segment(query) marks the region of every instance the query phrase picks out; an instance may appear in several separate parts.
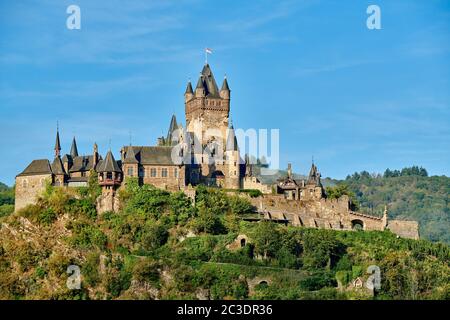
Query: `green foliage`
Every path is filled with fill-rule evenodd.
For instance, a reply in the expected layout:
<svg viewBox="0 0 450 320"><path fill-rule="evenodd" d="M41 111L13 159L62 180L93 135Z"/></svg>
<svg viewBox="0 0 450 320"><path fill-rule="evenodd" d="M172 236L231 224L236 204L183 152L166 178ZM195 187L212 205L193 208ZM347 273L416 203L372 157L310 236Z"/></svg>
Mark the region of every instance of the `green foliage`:
<svg viewBox="0 0 450 320"><path fill-rule="evenodd" d="M358 210L359 208L359 203L357 198L354 192L352 192L346 184L339 184L335 186L327 186L325 189L326 194L328 199L337 199L344 195L348 196L351 202L353 211L354 210Z"/></svg>
<svg viewBox="0 0 450 320"><path fill-rule="evenodd" d="M74 198L68 199L65 208L65 212L73 215L76 217L83 217L91 220L95 220L97 216L97 212L95 204L89 196L88 198L84 198L78 199Z"/></svg>
<svg viewBox="0 0 450 320"><path fill-rule="evenodd" d="M229 196L224 190L197 187L196 206L181 192L171 193L148 186L139 186L136 179L128 179L120 192L123 208L120 212L105 212L97 217L93 192L85 188L64 192L48 186L37 204L22 209L17 215L27 217L33 223L39 224L29 242L16 239L7 232L0 246L0 299L108 299L149 298L148 290L140 290L150 285L152 289L159 290L158 299L196 299L201 289L213 299L369 299L354 292L336 290L338 280L344 287L358 276L365 280L368 265L377 265L381 268L382 286L374 299L449 299L450 285L450 248L443 243L435 244L425 240L402 239L388 231L354 232L293 227L264 221L253 224L239 219L252 210L247 200L236 195ZM421 192L411 192L411 199L427 201L429 196L425 191L428 179L440 178L415 175L385 178L362 172L357 183L350 177L346 187L341 185L329 191L329 198L352 192L360 199L367 195L368 190L361 186L362 193L355 192L353 187L373 184L375 188L382 187L387 180L405 179ZM71 263L81 266L83 281L81 290L66 290L67 268ZM60 235L61 225L53 222L61 213L68 213L66 226L71 234L64 243L65 235ZM11 229L23 227L15 215L3 218ZM239 234L245 234L249 239L242 248L234 242ZM250 290L250 279L268 279L268 284L258 285ZM447 186L444 181L442 186L433 185L433 192L445 192ZM38 237L38 229L44 229L46 237ZM193 237L186 235L192 231L197 234Z"/></svg>
<svg viewBox="0 0 450 320"><path fill-rule="evenodd" d="M146 225L143 230L141 236L141 244L144 249L149 251L154 250L160 247L166 243L168 238L168 233L167 229L164 225L158 224L152 224L150 225Z"/></svg>
<svg viewBox="0 0 450 320"><path fill-rule="evenodd" d="M319 290L323 288L329 287L333 287L333 289L337 285L335 277L333 273L324 271L319 271L321 272L316 272L311 276L305 279L300 282L300 288L301 288L306 291L314 291Z"/></svg>
<svg viewBox="0 0 450 320"><path fill-rule="evenodd" d="M10 214L14 212L14 205L10 204L2 204L4 205L0 205L0 218L4 216L10 215Z"/></svg>
<svg viewBox="0 0 450 320"><path fill-rule="evenodd" d="M83 279L86 283L87 285L92 287L97 285L100 282L101 278L99 272L99 267L100 261L99 254L96 252L92 252L88 254L88 255L85 262L82 267L82 273Z"/></svg>
<svg viewBox="0 0 450 320"><path fill-rule="evenodd" d="M255 253L264 257L265 258L275 258L281 246L281 234L276 224L271 222L264 222L259 223L252 233L252 238L254 242L255 246Z"/></svg>
<svg viewBox="0 0 450 320"><path fill-rule="evenodd" d="M51 207L46 209L42 209L37 218L39 224L46 225L50 225L57 219L57 215L56 214Z"/></svg>
<svg viewBox="0 0 450 320"><path fill-rule="evenodd" d="M329 268L333 267L338 260L345 252L345 245L337 239L335 234L322 229L320 230L306 230L303 236L303 245L304 253L303 258L304 268L315 269Z"/></svg>
<svg viewBox="0 0 450 320"><path fill-rule="evenodd" d="M97 227L93 225L81 221L77 221L68 225L67 228L71 230L73 234L69 239L70 243L80 248L84 249L88 249L96 247L100 249L104 249L106 245L107 241L107 236Z"/></svg>
<svg viewBox="0 0 450 320"><path fill-rule="evenodd" d="M244 214L253 212L253 207L250 202L246 199L238 196L233 196L229 198L230 207L232 212L235 214L239 215L240 214Z"/></svg>
<svg viewBox="0 0 450 320"><path fill-rule="evenodd" d="M415 220L419 222L420 232L421 237L433 241L439 241L450 244L450 203L449 199L450 189L450 178L443 176L436 176L428 177L425 169L416 167L402 169L394 174L388 173L383 176L361 172L347 177L345 183L351 191L355 193L360 204L360 210L367 213L381 215L385 205L388 205L389 215L389 219Z"/></svg>

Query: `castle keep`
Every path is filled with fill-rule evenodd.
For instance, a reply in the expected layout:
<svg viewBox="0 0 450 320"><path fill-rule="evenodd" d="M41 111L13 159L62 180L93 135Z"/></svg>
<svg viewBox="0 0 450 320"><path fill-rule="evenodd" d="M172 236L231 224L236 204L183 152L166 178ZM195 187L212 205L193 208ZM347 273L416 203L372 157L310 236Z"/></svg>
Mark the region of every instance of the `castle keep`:
<svg viewBox="0 0 450 320"><path fill-rule="evenodd" d="M289 164L287 176L272 186L263 184L254 174L248 157L241 158L234 128L229 119L231 92L226 76L219 88L209 65L205 63L194 89L189 81L184 94L185 112L185 125L178 123L176 117L172 116L166 137L158 137L156 146L123 146L120 151L120 157L117 161L110 149L104 157L99 154L97 144L93 143L92 154L79 156L75 136L72 142L70 153L62 155L59 133L57 128L53 160L42 159L34 160L16 177L15 211L19 210L30 204L35 203L37 196L41 194L48 182L55 186L64 187L87 186L90 174L96 174L103 193L96 201L99 212L118 210L121 206L116 193L127 177L136 177L140 184L148 184L171 191L183 191L191 196L195 190L191 187L199 184L228 189L257 189L264 194L259 197L250 199L262 219L302 226L343 230L348 230L360 228L366 230L379 230L390 229L401 236L413 238L418 238L418 222L388 220L386 209L382 219L352 211L350 199L345 196L335 200L327 199L320 178L320 173L313 163L307 179L295 181Z"/></svg>

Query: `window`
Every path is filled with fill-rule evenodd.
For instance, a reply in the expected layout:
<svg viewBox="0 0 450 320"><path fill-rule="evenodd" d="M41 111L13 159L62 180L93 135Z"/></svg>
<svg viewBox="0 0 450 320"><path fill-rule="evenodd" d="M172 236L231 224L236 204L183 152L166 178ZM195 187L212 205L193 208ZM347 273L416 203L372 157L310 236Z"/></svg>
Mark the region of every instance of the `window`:
<svg viewBox="0 0 450 320"><path fill-rule="evenodd" d="M156 168L151 168L150 173L151 177L156 177L157 175L157 173Z"/></svg>
<svg viewBox="0 0 450 320"><path fill-rule="evenodd" d="M167 168L162 168L161 176L163 177L167 177L168 176L168 172Z"/></svg>
<svg viewBox="0 0 450 320"><path fill-rule="evenodd" d="M174 177L177 178L178 178L178 168L174 168Z"/></svg>
<svg viewBox="0 0 450 320"><path fill-rule="evenodd" d="M107 176L106 179L107 179L111 180L112 178L112 172L107 172Z"/></svg>
<svg viewBox="0 0 450 320"><path fill-rule="evenodd" d="M127 174L129 176L133 176L134 172L133 167L128 167Z"/></svg>
<svg viewBox="0 0 450 320"><path fill-rule="evenodd" d="M28 180L24 179L22 182L22 186L23 188L27 188L28 186Z"/></svg>

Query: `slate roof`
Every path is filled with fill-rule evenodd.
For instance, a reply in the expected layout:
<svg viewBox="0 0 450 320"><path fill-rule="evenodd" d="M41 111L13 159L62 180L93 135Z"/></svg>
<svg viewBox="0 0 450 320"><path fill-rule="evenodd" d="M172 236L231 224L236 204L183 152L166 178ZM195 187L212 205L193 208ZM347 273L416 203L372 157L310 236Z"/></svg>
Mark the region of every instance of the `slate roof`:
<svg viewBox="0 0 450 320"><path fill-rule="evenodd" d="M70 151L70 155L74 158L78 156L78 151L76 141L74 136L72 143L71 149Z"/></svg>
<svg viewBox="0 0 450 320"><path fill-rule="evenodd" d="M55 158L52 164L51 165L51 170L53 173L54 174L66 174L63 164L60 157L55 157Z"/></svg>
<svg viewBox="0 0 450 320"><path fill-rule="evenodd" d="M187 87L185 93L186 94L193 94L193 90L191 82L189 81L187 85Z"/></svg>
<svg viewBox="0 0 450 320"><path fill-rule="evenodd" d="M220 98L219 91L218 87L213 74L209 65L210 64L205 64L203 68L197 84L197 88L204 88L205 90L205 95L208 97L216 98Z"/></svg>
<svg viewBox="0 0 450 320"><path fill-rule="evenodd" d="M59 135L59 131L57 129L57 132L55 146L54 150L56 151L60 151L61 149L61 147Z"/></svg>
<svg viewBox="0 0 450 320"><path fill-rule="evenodd" d="M23 172L21 172L18 176L38 175L39 174L50 174L52 173L49 161L46 159L37 159L39 160L34 160L25 168Z"/></svg>
<svg viewBox="0 0 450 320"><path fill-rule="evenodd" d="M130 147L126 148L125 158L123 162L124 163L138 163L134 150L132 146L128 146Z"/></svg>
<svg viewBox="0 0 450 320"><path fill-rule="evenodd" d="M235 135L235 131L233 126L232 125L228 131L228 134L226 146L226 151L238 151L238 146L237 139Z"/></svg>
<svg viewBox="0 0 450 320"><path fill-rule="evenodd" d="M226 78L225 77L222 85L221 90L222 91L230 91L228 83Z"/></svg>
<svg viewBox="0 0 450 320"><path fill-rule="evenodd" d="M139 163L149 165L176 165L172 160L171 154L172 154L173 147L167 146L131 146Z"/></svg>
<svg viewBox="0 0 450 320"><path fill-rule="evenodd" d="M174 136L173 135L174 133L179 127L176 120L176 116L174 115L172 115L172 116L168 131L166 138L166 143L169 145L176 144L175 140L174 142L173 140Z"/></svg>
<svg viewBox="0 0 450 320"><path fill-rule="evenodd" d="M73 157L72 160L72 165L69 169L69 172L90 171L91 169L95 169L94 166L94 160L93 155L87 155L85 156L81 156Z"/></svg>
<svg viewBox="0 0 450 320"><path fill-rule="evenodd" d="M111 151L108 151L105 160L101 160L98 165L97 171L100 172L122 172L119 165L115 160L113 155Z"/></svg>

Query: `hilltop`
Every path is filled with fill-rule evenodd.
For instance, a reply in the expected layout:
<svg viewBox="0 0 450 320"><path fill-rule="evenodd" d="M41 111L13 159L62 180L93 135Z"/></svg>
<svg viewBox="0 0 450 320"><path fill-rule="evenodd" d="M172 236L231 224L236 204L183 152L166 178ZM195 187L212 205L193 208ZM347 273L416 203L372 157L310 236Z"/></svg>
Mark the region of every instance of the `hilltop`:
<svg viewBox="0 0 450 320"><path fill-rule="evenodd" d="M182 193L169 193L148 185L140 186L130 178L119 194L124 207L118 213L108 212L97 215L94 202L99 193L97 184L68 191L48 186L36 205L31 205L13 214L1 218L0 277L0 298L7 299L215 299L448 299L450 292L450 251L448 246L421 240L400 239L388 231L339 231L283 226L271 222L251 223L243 221L239 218L252 210L250 203L244 198L217 189L197 188L195 205ZM381 288L373 297L371 292L357 286L358 281L365 282L369 275L365 272L370 265L377 265L381 271ZM65 272L69 265L80 266L82 278L81 289L71 291L65 286L69 275Z"/></svg>

